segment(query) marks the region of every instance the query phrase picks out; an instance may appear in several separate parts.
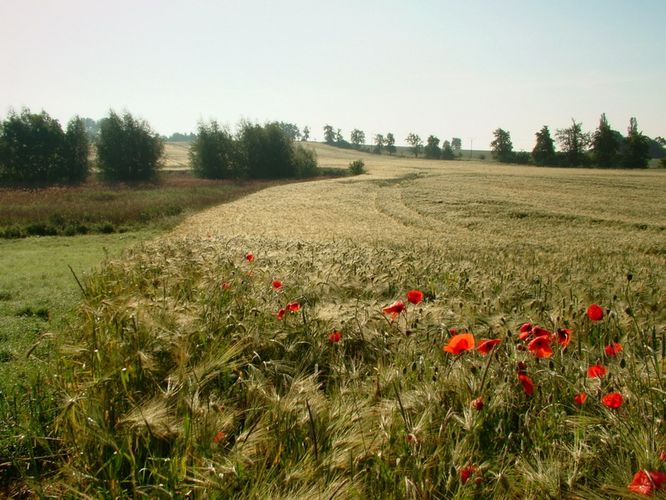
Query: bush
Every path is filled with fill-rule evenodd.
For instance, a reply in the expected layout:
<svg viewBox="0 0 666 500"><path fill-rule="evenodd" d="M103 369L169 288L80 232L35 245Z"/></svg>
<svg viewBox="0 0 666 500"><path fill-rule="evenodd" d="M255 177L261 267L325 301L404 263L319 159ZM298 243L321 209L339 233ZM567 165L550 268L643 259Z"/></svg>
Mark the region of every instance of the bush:
<svg viewBox="0 0 666 500"><path fill-rule="evenodd" d="M155 179L160 163L164 148L163 142L158 135L153 132L145 121L135 119L130 113L126 113L121 117L111 110L109 116L102 121L97 146L97 155L100 169L104 177L110 180L121 181L146 181Z"/></svg>
<svg viewBox="0 0 666 500"><path fill-rule="evenodd" d="M292 143L277 123L271 123L264 126L248 123L244 123L240 132L240 150L250 178L270 179L296 177L296 170Z"/></svg>
<svg viewBox="0 0 666 500"><path fill-rule="evenodd" d="M300 145L296 145L294 149L294 160L297 176L302 178L318 176L319 170L317 164L317 160L315 150L307 149Z"/></svg>
<svg viewBox="0 0 666 500"><path fill-rule="evenodd" d="M365 173L365 166L363 160L358 160L353 161L349 165L349 170L352 175L359 175Z"/></svg>
<svg viewBox="0 0 666 500"><path fill-rule="evenodd" d="M82 120L77 117L70 121L65 133L57 120L51 117L45 112L34 114L25 109L19 114L13 113L2 123L0 133L0 179L11 183L30 184L73 183L85 180L89 171L89 145Z"/></svg>
<svg viewBox="0 0 666 500"><path fill-rule="evenodd" d="M229 132L225 129L220 127L216 121L212 121L208 124L203 123L199 124L197 136L191 145L189 153L191 166L195 174L199 177L213 179L228 179L242 176L242 169L239 163L237 146Z"/></svg>

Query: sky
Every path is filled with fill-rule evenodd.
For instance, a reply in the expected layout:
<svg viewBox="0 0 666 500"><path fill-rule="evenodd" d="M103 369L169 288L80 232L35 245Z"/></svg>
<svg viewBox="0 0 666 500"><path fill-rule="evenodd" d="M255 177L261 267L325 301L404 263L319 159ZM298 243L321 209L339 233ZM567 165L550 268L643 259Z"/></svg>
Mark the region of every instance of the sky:
<svg viewBox="0 0 666 500"><path fill-rule="evenodd" d="M145 120L160 134L195 131L199 122L213 119L234 129L240 120L290 122L311 128L311 139L323 140L323 125L339 128L348 140L352 128L364 130L368 144L376 134L393 133L399 145L411 131L426 139L431 133L442 140L461 137L464 149L489 149L495 128L509 130L515 150L532 151L536 132L545 124L552 131L570 126L573 118L587 130L595 129L603 112L613 128L625 133L631 117L637 117L639 129L651 137L666 135L666 0L456 0L339 0L328 2L305 0L129 0L0 0L0 118L26 107L35 112L45 111L65 124L74 114L99 120L111 111L127 111Z"/></svg>

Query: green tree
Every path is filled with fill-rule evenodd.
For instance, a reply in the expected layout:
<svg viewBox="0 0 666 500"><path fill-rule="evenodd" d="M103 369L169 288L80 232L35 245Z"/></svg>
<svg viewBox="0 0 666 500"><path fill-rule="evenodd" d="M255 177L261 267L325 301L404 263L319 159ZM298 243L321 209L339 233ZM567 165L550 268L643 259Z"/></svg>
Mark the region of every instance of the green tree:
<svg viewBox="0 0 666 500"><path fill-rule="evenodd" d="M365 142L365 133L361 130L357 129L353 129L350 136L350 141L354 148L359 149Z"/></svg>
<svg viewBox="0 0 666 500"><path fill-rule="evenodd" d="M296 124L284 122L275 122L280 128L287 137L292 141L296 141L301 137L301 133L298 126Z"/></svg>
<svg viewBox="0 0 666 500"><path fill-rule="evenodd" d="M65 179L69 182L82 182L88 177L90 169L90 144L84 120L77 116L68 123L65 135L64 153L63 157L64 161L62 172L59 176L61 179Z"/></svg>
<svg viewBox="0 0 666 500"><path fill-rule="evenodd" d="M565 129L558 129L556 132L556 138L563 153L567 164L571 166L583 165L587 163L586 149L590 142L590 134L582 131L582 124L572 119L572 126Z"/></svg>
<svg viewBox="0 0 666 500"><path fill-rule="evenodd" d="M416 158L423 148L423 144L422 140L419 135L410 132L405 140L411 146L410 149Z"/></svg>
<svg viewBox="0 0 666 500"><path fill-rule="evenodd" d="M389 132L386 136L385 141L385 146L389 156L396 152L395 141L394 135L393 134Z"/></svg>
<svg viewBox="0 0 666 500"><path fill-rule="evenodd" d="M270 123L264 126L248 123L244 123L241 128L239 140L239 150L246 169L247 174L250 178L261 179L270 179L296 177L297 173L294 158L292 142L277 123Z"/></svg>
<svg viewBox="0 0 666 500"><path fill-rule="evenodd" d="M431 135L427 138L427 142L424 151L426 158L431 159L441 159L441 150L439 146L440 139L433 135Z"/></svg>
<svg viewBox="0 0 666 500"><path fill-rule="evenodd" d="M554 142L550 134L548 126L544 125L541 130L536 133L536 143L532 152L532 157L536 165L548 166L549 165L554 165L556 161L556 155L554 146Z"/></svg>
<svg viewBox="0 0 666 500"><path fill-rule="evenodd" d="M96 146L99 167L104 177L111 180L122 181L142 181L153 180L157 175L164 149L163 142L159 136L153 132L147 122L135 118L127 111L122 117L110 110L109 116L102 120L99 137Z"/></svg>
<svg viewBox="0 0 666 500"><path fill-rule="evenodd" d="M443 143L442 147L441 158L445 160L452 160L456 157L455 156L454 150L451 143L447 140L446 139Z"/></svg>
<svg viewBox="0 0 666 500"><path fill-rule="evenodd" d="M302 141L308 141L310 136L310 130L308 126L305 126L303 129L302 137Z"/></svg>
<svg viewBox="0 0 666 500"><path fill-rule="evenodd" d="M596 165L607 168L617 164L620 145L617 132L611 128L604 112L600 118L599 126L592 135L591 148L593 160Z"/></svg>
<svg viewBox="0 0 666 500"><path fill-rule="evenodd" d="M499 128L493 131L494 139L491 143L491 149L494 157L501 162L511 162L513 158L513 147L509 132Z"/></svg>
<svg viewBox="0 0 666 500"><path fill-rule="evenodd" d="M237 146L228 130L221 128L215 120L208 123L199 122L196 138L192 143L189 150L190 164L193 171L199 177L215 179L227 179L240 177L245 173L239 161L239 156Z"/></svg>
<svg viewBox="0 0 666 500"><path fill-rule="evenodd" d="M627 168L643 168L647 167L649 158L649 143L648 138L639 131L636 118L632 117L628 129L628 134L625 142L626 146L622 160L622 165Z"/></svg>
<svg viewBox="0 0 666 500"><path fill-rule="evenodd" d="M451 141L450 145L454 153L459 156L461 155L462 147L462 142L460 138L453 137Z"/></svg>
<svg viewBox="0 0 666 500"><path fill-rule="evenodd" d="M373 153L376 154L381 154L384 146L385 140L384 136L381 134L376 134L374 138L374 143L375 145L373 149Z"/></svg>
<svg viewBox="0 0 666 500"><path fill-rule="evenodd" d="M327 144L332 145L335 143L336 135L333 126L326 124L323 129L324 131L324 139Z"/></svg>

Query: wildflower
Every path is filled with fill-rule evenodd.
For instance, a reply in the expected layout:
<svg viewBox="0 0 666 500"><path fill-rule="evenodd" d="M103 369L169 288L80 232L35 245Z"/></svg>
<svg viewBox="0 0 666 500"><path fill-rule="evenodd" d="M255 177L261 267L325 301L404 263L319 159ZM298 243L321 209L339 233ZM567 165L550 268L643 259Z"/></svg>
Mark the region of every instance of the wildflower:
<svg viewBox="0 0 666 500"><path fill-rule="evenodd" d="M496 345L500 343L502 339L491 339L487 340L483 340L478 343L477 349L483 356L487 355L494 347Z"/></svg>
<svg viewBox="0 0 666 500"><path fill-rule="evenodd" d="M406 436L406 440L408 444L417 444L418 442L418 440L415 434L411 433L408 433Z"/></svg>
<svg viewBox="0 0 666 500"><path fill-rule="evenodd" d="M602 397L602 403L609 408L613 409L617 409L622 405L624 400L621 394L617 392L612 392Z"/></svg>
<svg viewBox="0 0 666 500"><path fill-rule="evenodd" d="M337 343L341 341L342 336L341 332L337 331L333 331L333 332L329 334L329 341L332 343Z"/></svg>
<svg viewBox="0 0 666 500"><path fill-rule="evenodd" d="M422 291L415 289L410 291L406 293L406 295L409 302L415 305L419 304L423 299L424 295Z"/></svg>
<svg viewBox="0 0 666 500"><path fill-rule="evenodd" d="M284 308L280 308L276 315L278 320L282 320L284 317L286 313L286 311Z"/></svg>
<svg viewBox="0 0 666 500"><path fill-rule="evenodd" d="M588 308L586 313L588 317L591 321L599 321L603 319L604 313L602 308L596 304L591 304Z"/></svg>
<svg viewBox="0 0 666 500"><path fill-rule="evenodd" d="M574 396L574 401L578 406L582 406L585 402L587 398L587 394L584 392L582 392Z"/></svg>
<svg viewBox="0 0 666 500"><path fill-rule="evenodd" d="M480 396L473 400L472 400L471 404L472 408L473 408L478 411L482 410L485 404L482 397Z"/></svg>
<svg viewBox="0 0 666 500"><path fill-rule="evenodd" d="M217 444L221 441L226 437L226 434L222 431L218 431L214 437L213 440L214 443Z"/></svg>
<svg viewBox="0 0 666 500"><path fill-rule="evenodd" d="M520 327L519 332L519 339L522 341L526 340L531 334L533 327L532 323L527 322L529 323L525 323Z"/></svg>
<svg viewBox="0 0 666 500"><path fill-rule="evenodd" d="M531 378L525 374L523 373L519 373L518 378L522 385L523 389L527 395L532 396L534 392L534 384Z"/></svg>
<svg viewBox="0 0 666 500"><path fill-rule="evenodd" d="M526 374L526 370L527 366L524 362L520 361L517 364L516 370L518 374Z"/></svg>
<svg viewBox="0 0 666 500"><path fill-rule="evenodd" d="M571 340L572 329L562 329L558 328L556 332L556 338L558 343L564 348L568 346Z"/></svg>
<svg viewBox="0 0 666 500"><path fill-rule="evenodd" d="M604 347L604 350L607 356L610 357L614 357L618 354L623 350L623 346L620 343L614 342Z"/></svg>
<svg viewBox="0 0 666 500"><path fill-rule="evenodd" d="M406 309L405 305L401 300L397 300L388 306L383 309L384 314L390 314L392 319L394 319Z"/></svg>
<svg viewBox="0 0 666 500"><path fill-rule="evenodd" d="M475 345L475 341L474 336L470 333L461 333L454 336L450 338L448 344L442 348L444 351L456 355L460 354L465 351L473 349Z"/></svg>
<svg viewBox="0 0 666 500"><path fill-rule="evenodd" d="M227 289L231 288L231 284L228 282L223 282L222 284L222 288L226 290Z"/></svg>
<svg viewBox="0 0 666 500"><path fill-rule="evenodd" d="M245 257L248 262L252 262L254 260L254 256L252 252L248 252Z"/></svg>
<svg viewBox="0 0 666 500"><path fill-rule="evenodd" d="M453 327L448 329L448 333L451 335L456 335L458 332L459 331L455 328Z"/></svg>
<svg viewBox="0 0 666 500"><path fill-rule="evenodd" d="M607 369L602 365L596 364L590 366L587 371L587 377L590 378L598 378L602 377L607 374Z"/></svg>
<svg viewBox="0 0 666 500"><path fill-rule="evenodd" d="M274 280L273 282L272 280L272 286L275 291L276 289L276 291L281 289L283 285L282 281L278 280Z"/></svg>
<svg viewBox="0 0 666 500"><path fill-rule="evenodd" d="M301 310L301 306L299 302L292 302L288 304L287 303L287 308L290 312L295 313L296 313Z"/></svg>
<svg viewBox="0 0 666 500"><path fill-rule="evenodd" d="M551 346L551 337L544 335L540 335L531 340L528 345L528 349L538 358L548 358L552 356L553 352Z"/></svg>
<svg viewBox="0 0 666 500"><path fill-rule="evenodd" d="M472 475L478 472L478 468L474 465L467 465L460 470L460 477L462 484L465 484L469 479Z"/></svg>
<svg viewBox="0 0 666 500"><path fill-rule="evenodd" d="M653 471L639 470L633 477L632 482L628 485L628 489L633 492L638 494L649 495L653 494L656 491L662 489L666 489L666 473L657 471Z"/></svg>

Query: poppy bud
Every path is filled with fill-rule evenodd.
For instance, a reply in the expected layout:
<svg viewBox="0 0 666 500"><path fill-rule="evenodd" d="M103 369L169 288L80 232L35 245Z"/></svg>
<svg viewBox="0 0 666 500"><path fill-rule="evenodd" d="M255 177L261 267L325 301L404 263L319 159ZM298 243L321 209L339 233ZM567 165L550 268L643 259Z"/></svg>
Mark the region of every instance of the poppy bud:
<svg viewBox="0 0 666 500"><path fill-rule="evenodd" d="M632 281L633 277L633 275L630 271L629 273L627 273L626 277L627 281Z"/></svg>
<svg viewBox="0 0 666 500"><path fill-rule="evenodd" d="M482 397L478 397L471 402L471 406L476 410L478 411L482 410L484 406L484 402Z"/></svg>

